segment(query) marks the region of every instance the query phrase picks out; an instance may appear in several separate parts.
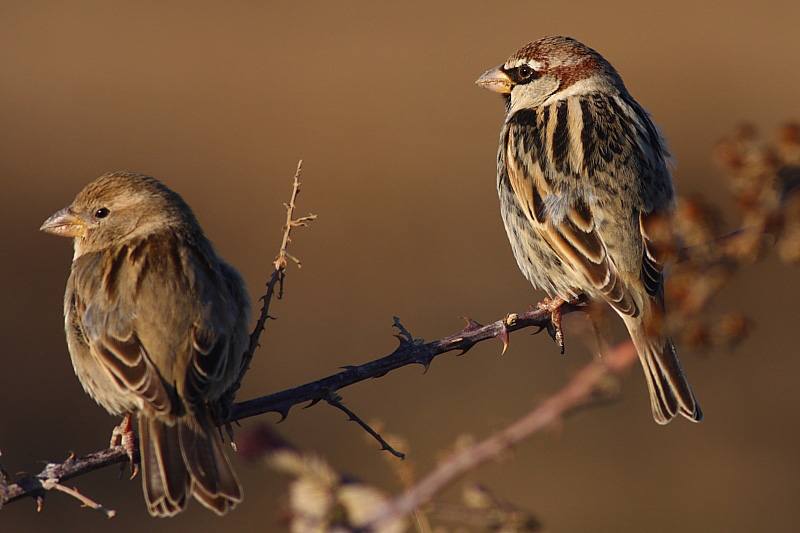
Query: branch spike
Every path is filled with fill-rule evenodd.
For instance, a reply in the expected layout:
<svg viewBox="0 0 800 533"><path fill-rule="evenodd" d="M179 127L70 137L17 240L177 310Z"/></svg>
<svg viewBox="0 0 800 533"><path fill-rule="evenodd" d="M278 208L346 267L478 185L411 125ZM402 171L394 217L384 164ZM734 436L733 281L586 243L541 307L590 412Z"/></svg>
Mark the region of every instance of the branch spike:
<svg viewBox="0 0 800 533"><path fill-rule="evenodd" d="M473 320L471 317L462 316L458 317L466 321L467 325L462 329L461 333L469 333L476 330L481 328L483 325Z"/></svg>
<svg viewBox="0 0 800 533"><path fill-rule="evenodd" d="M509 333L507 328L504 324L500 332L497 334L497 338L503 342L503 348L501 354L501 356L505 354L508 348L509 344Z"/></svg>
<svg viewBox="0 0 800 533"><path fill-rule="evenodd" d="M470 343L464 347L460 348L460 353L456 354L458 358L459 357L462 356L468 352L474 345L474 343ZM462 340L464 339L459 339Z"/></svg>
<svg viewBox="0 0 800 533"><path fill-rule="evenodd" d="M427 373L429 369L432 362L432 357L426 357L426 358L415 361L417 363L424 367L423 374L423 375Z"/></svg>

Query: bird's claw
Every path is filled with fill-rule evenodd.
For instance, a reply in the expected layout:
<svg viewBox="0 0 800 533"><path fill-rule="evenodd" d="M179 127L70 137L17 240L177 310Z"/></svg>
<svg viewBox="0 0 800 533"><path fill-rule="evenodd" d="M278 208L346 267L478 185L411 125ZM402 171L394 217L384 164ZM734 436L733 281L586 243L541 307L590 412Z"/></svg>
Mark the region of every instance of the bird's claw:
<svg viewBox="0 0 800 533"><path fill-rule="evenodd" d="M128 412L120 424L113 429L109 447L113 448L121 445L124 449L128 457L131 470L131 474L130 479L135 478L139 471L139 465L135 460L135 435L131 421L132 415ZM124 463L122 468L124 471Z"/></svg>
<svg viewBox="0 0 800 533"><path fill-rule="evenodd" d="M562 326L562 314L561 307L566 301L560 297L552 298L548 297L537 304L537 307L550 312L551 316L550 322L547 326L547 331L559 347L562 355L565 352L564 343L564 336Z"/></svg>

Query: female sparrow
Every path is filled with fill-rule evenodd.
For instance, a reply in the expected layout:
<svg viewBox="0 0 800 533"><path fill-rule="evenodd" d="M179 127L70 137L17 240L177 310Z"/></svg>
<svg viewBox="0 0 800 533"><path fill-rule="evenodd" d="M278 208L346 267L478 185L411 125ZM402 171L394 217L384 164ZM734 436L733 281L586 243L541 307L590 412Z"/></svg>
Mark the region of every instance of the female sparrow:
<svg viewBox="0 0 800 533"><path fill-rule="evenodd" d="M238 376L248 336L250 305L242 276L217 255L189 207L180 196L155 179L139 174L116 172L102 176L82 189L72 204L51 216L41 227L43 231L74 239L74 255L64 303L66 337L74 369L87 393L113 415L126 415L127 430L130 434L130 414L138 414L140 451L144 492L149 512L154 516L173 516L182 510L192 495L213 512L222 515L242 500L242 488L217 436L209 408L226 393Z"/></svg>
<svg viewBox="0 0 800 533"><path fill-rule="evenodd" d="M481 75L476 84L505 96L506 114L498 151L497 184L504 224L519 267L534 287L545 290L558 303L581 294L610 304L625 322L641 361L649 388L654 419L663 425L679 414L698 422L703 416L681 367L673 342L664 332L663 279L679 247L672 220L675 200L665 144L648 115L630 95L617 71L597 52L569 37L544 37L521 48L502 65Z"/></svg>

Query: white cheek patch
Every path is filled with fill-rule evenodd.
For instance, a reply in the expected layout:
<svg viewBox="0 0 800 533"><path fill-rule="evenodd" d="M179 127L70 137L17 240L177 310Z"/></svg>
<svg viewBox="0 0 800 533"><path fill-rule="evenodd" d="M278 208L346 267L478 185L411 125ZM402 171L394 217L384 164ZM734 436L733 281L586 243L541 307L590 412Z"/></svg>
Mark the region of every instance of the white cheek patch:
<svg viewBox="0 0 800 533"><path fill-rule="evenodd" d="M545 76L532 82L516 86L512 89L511 98L511 105L507 116L510 117L518 110L528 108L532 109L545 104L559 87L559 83L557 79L551 76Z"/></svg>

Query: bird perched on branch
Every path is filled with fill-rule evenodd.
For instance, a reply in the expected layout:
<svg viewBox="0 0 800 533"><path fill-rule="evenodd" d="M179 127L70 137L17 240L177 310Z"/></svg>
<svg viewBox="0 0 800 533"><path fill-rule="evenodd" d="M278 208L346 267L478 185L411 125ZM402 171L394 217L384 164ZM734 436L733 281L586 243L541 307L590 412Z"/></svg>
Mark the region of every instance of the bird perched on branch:
<svg viewBox="0 0 800 533"><path fill-rule="evenodd" d="M702 413L682 369L673 343L664 330L664 278L680 247L673 223L675 197L665 144L646 111L631 97L617 71L596 51L569 37L544 37L521 48L503 64L481 75L476 84L505 97L506 115L500 138L497 166L497 184L503 220L518 266L534 287L545 290L550 297L543 303L553 314L554 327L560 332L558 307L565 300L584 294L592 300L607 302L623 318L640 358L649 388L654 419L663 425L679 414L693 421L701 421Z"/></svg>
<svg viewBox="0 0 800 533"><path fill-rule="evenodd" d="M130 415L137 414L144 494L151 516L173 516L183 510L191 496L220 516L242 501L242 488L218 437L210 408L231 388L239 374L248 338L250 304L242 276L218 256L183 198L152 177L117 171L102 176L85 187L70 205L54 214L41 226L42 231L74 239L74 255L64 301L66 335L74 369L87 393L113 415L125 415L125 421L115 431L112 446L120 434L132 458L133 442Z"/></svg>

